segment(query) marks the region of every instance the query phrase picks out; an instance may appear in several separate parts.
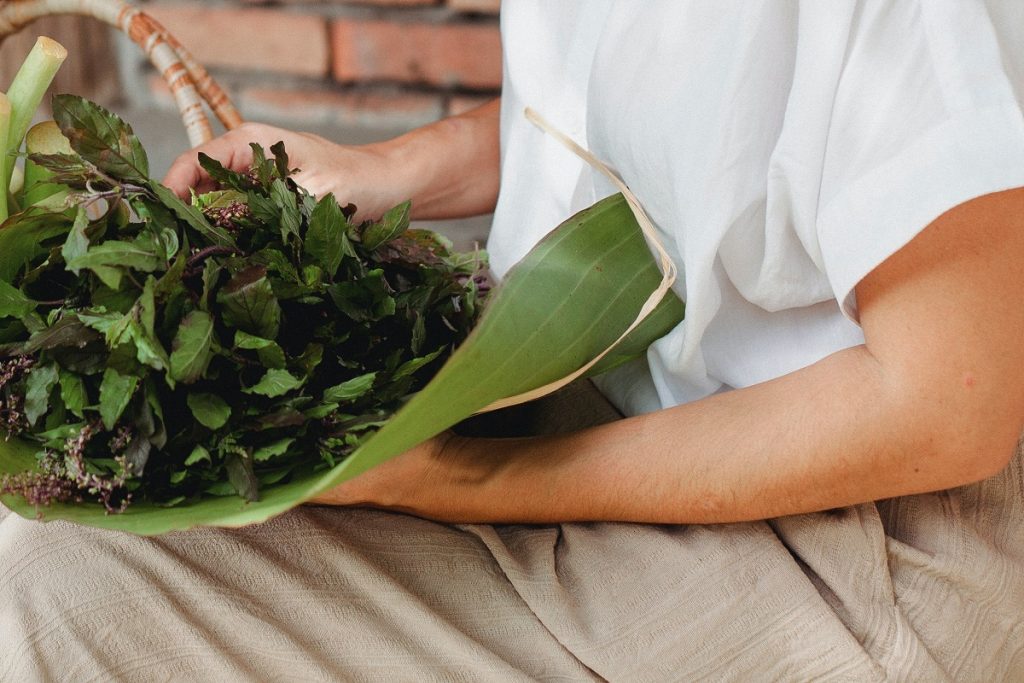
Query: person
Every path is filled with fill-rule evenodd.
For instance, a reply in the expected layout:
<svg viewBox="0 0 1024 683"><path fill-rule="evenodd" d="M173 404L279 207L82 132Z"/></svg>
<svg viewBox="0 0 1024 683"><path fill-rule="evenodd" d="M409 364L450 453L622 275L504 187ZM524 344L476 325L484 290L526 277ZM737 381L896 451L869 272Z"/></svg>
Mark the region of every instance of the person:
<svg viewBox="0 0 1024 683"><path fill-rule="evenodd" d="M249 165L248 143L284 141L302 186L354 202L366 218L411 197L414 218L437 219L496 212L488 249L499 278L554 225L612 191L611 186L522 116L530 105L617 170L645 206L684 276L675 287L687 304L686 320L636 362L597 381L625 418L557 434L508 439L444 434L326 493L318 501L338 508L306 509L256 530L193 533L204 552L182 541L150 541L131 552L132 592L157 574L190 621L163 633L199 630L216 644L191 648L227 676L260 675L231 653L254 654L181 594L196 589L220 606L243 598L259 616L245 625L277 644L259 667L300 666L302 677L527 678L619 679L766 678L1013 680L1024 675L1024 470L1019 442L1024 424L1024 19L1010 0L942 0L725 3L513 0L502 5L505 77L501 100L386 142L356 148L260 124L246 124L199 149L235 169ZM211 562L237 550L254 566L283 568L302 595L264 599ZM210 185L191 151L177 160L164 181L179 194ZM309 611L317 625L346 629L329 647L281 615ZM102 660L95 637L62 630L86 671ZM152 543L197 577L182 583L144 557ZM39 635L23 635L13 661L52 660ZM84 546L122 554L131 541L88 531ZM326 570L341 596L323 597L317 572Z"/></svg>

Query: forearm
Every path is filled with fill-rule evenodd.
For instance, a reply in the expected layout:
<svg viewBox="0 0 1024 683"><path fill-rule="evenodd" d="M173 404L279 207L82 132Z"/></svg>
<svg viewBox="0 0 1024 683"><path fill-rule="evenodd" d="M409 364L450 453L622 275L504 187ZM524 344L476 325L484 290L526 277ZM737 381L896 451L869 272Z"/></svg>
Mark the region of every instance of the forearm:
<svg viewBox="0 0 1024 683"><path fill-rule="evenodd" d="M985 196L952 209L864 278L856 289L865 344L837 352L808 367L761 384L564 436L509 441L454 438L431 442L382 465L321 497L323 503L380 505L446 521L535 522L606 520L664 523L727 522L799 513L961 485L995 474L1007 464L1024 427L1024 344L1024 193L1024 188Z"/></svg>
<svg viewBox="0 0 1024 683"><path fill-rule="evenodd" d="M842 351L810 367L771 382L563 436L508 440L452 438L437 461L439 470L448 470L438 485L430 475L393 492L387 507L402 507L400 500L414 513L449 521L499 522L618 521L662 523L708 523L757 519L824 509L915 492L945 488L991 474L966 452L959 460L955 448L937 444L948 430L930 423L932 413L923 406L917 411L889 381L864 346Z"/></svg>
<svg viewBox="0 0 1024 683"><path fill-rule="evenodd" d="M401 179L399 183L412 189L413 219L440 219L464 217L492 212L496 202L499 184L499 119L500 99L494 101L459 116L451 117L374 146L386 158L388 167Z"/></svg>

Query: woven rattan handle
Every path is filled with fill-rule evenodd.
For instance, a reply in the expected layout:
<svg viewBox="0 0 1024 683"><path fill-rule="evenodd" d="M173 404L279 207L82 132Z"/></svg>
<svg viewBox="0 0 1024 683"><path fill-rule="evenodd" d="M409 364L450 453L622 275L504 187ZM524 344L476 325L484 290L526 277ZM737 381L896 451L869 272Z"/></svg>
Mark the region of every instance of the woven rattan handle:
<svg viewBox="0 0 1024 683"><path fill-rule="evenodd" d="M0 0L0 39L18 31L35 20L45 16L67 14L90 16L121 30L142 48L169 86L174 96L191 144L195 147L213 138L213 130L202 105L204 99L226 129L233 129L242 123L242 118L226 94L202 66L197 63L182 45L157 22L142 11L121 0Z"/></svg>

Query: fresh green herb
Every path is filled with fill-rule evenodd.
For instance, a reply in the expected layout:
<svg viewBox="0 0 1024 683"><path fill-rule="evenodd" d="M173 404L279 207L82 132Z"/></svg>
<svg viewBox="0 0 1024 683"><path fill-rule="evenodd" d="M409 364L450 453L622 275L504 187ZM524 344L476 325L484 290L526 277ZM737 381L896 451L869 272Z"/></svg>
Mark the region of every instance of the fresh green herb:
<svg viewBox="0 0 1024 683"><path fill-rule="evenodd" d="M185 202L150 177L147 155L129 126L107 110L80 98L61 94L53 100L54 117L74 153L30 155L60 191L4 222L0 239L0 430L39 443L37 471L0 477L0 493L21 493L30 502L98 500L110 511L121 511L135 498L172 506L207 495L235 494L250 501L259 499L260 487L329 467L345 458L428 380L473 326L485 287L480 256L453 254L442 237L409 227L409 203L398 205L376 221L353 222L354 206L343 206L331 195L316 199L294 183L284 146L254 147L254 162L248 173L237 173L204 156L202 163L222 188Z"/></svg>

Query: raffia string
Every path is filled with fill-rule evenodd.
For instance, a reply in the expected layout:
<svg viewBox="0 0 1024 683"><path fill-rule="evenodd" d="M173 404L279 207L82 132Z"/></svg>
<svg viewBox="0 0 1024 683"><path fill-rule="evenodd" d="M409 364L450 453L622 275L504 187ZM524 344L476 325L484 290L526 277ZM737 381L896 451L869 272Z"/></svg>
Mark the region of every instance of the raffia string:
<svg viewBox="0 0 1024 683"><path fill-rule="evenodd" d="M582 367L565 377L530 391L496 401L480 411L487 412L527 402L554 392L581 377L599 362L651 315L676 281L678 272L651 220L635 195L624 182L610 167L547 121L529 106L524 112L526 118L544 132L557 140L583 160L607 177L623 195L644 235L656 253L662 275L661 282L644 303L635 319L614 342Z"/></svg>

